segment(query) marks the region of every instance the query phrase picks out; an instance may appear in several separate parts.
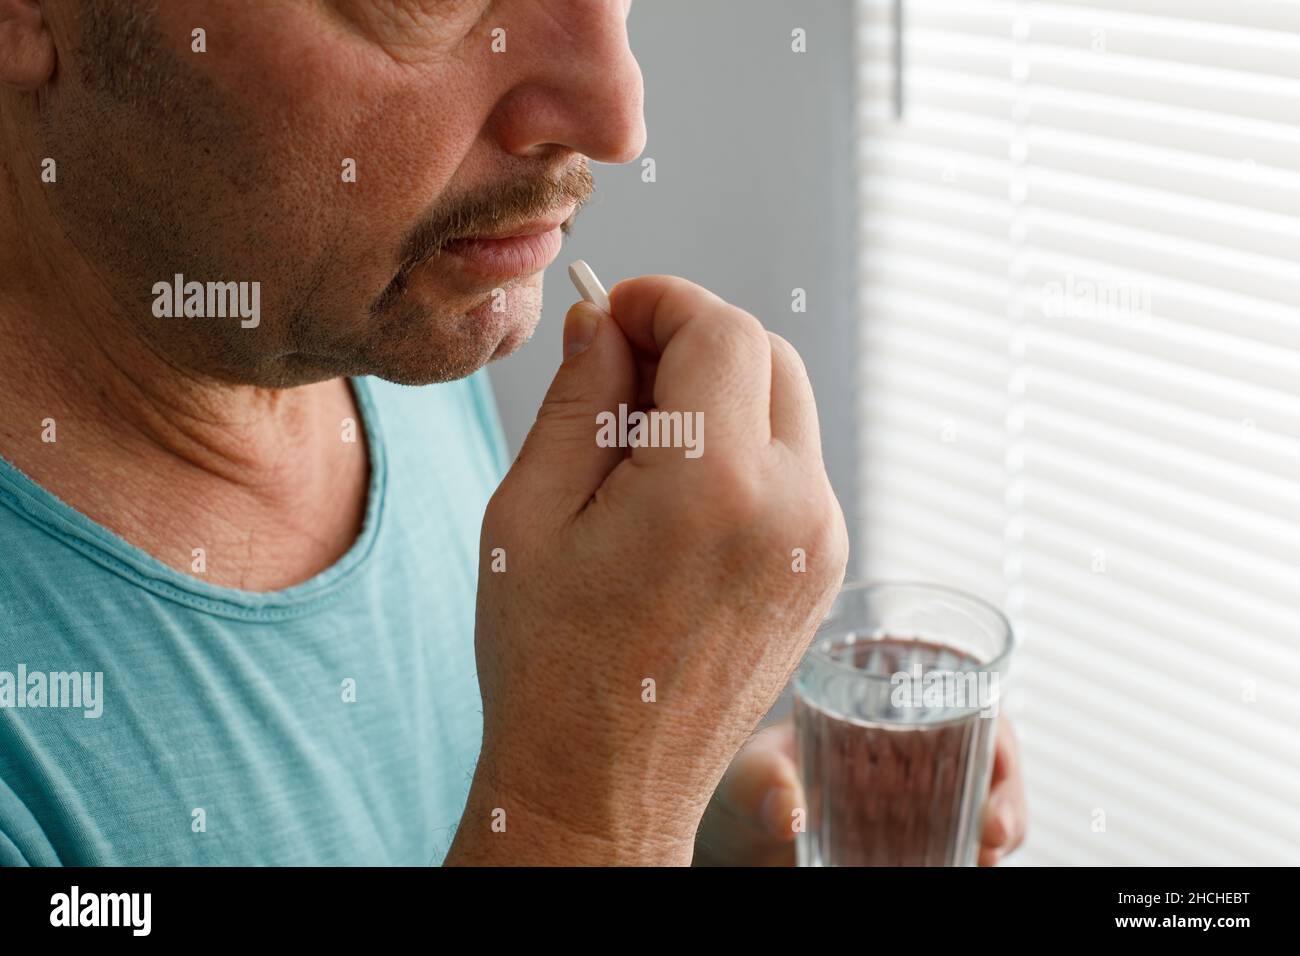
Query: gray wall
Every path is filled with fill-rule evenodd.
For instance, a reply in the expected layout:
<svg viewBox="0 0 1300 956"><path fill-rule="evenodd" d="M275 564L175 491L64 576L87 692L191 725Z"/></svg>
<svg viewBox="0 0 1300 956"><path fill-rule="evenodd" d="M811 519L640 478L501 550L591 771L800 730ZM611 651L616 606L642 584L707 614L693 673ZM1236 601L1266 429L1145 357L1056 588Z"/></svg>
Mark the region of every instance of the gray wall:
<svg viewBox="0 0 1300 956"><path fill-rule="evenodd" d="M680 274L752 313L800 349L816 391L827 467L846 514L854 513L855 199L852 0L639 0L628 18L631 43L645 76L648 141L644 156L657 160L657 183L642 183L640 161L623 167L592 164L598 191L580 215L560 257L547 273L544 315L535 339L517 354L494 365L491 373L512 452L519 447L560 359L562 317L576 297L565 271L574 258L587 259L608 287L623 277L651 273ZM808 312L791 313L791 289L807 290ZM791 53L791 29L807 30L807 53Z"/></svg>

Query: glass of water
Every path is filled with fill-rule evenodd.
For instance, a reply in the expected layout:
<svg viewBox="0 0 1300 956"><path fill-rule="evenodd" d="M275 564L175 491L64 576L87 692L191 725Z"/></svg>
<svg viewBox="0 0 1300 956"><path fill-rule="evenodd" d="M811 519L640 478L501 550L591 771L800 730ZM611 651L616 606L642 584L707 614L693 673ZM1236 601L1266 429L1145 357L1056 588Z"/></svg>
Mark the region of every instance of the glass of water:
<svg viewBox="0 0 1300 956"><path fill-rule="evenodd" d="M800 866L963 866L977 863L983 805L990 781L998 706L1016 638L1004 614L978 598L940 586L908 582L846 585L817 634L795 678L795 720L799 765L807 805L803 831L797 834L797 853Z"/></svg>

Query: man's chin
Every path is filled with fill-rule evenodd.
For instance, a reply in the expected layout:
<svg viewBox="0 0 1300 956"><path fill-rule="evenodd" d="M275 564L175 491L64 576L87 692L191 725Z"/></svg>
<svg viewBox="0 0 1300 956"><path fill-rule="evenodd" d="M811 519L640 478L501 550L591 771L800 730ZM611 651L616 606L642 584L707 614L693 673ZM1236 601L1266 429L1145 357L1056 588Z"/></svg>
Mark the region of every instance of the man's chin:
<svg viewBox="0 0 1300 956"><path fill-rule="evenodd" d="M359 374L372 375L399 384L418 386L450 381L467 377L493 361L512 354L529 341L536 329L540 316L537 311L521 311L508 314L502 313L481 316L471 313L457 319L451 329L441 326L414 337L405 335L387 347L369 348L361 361Z"/></svg>

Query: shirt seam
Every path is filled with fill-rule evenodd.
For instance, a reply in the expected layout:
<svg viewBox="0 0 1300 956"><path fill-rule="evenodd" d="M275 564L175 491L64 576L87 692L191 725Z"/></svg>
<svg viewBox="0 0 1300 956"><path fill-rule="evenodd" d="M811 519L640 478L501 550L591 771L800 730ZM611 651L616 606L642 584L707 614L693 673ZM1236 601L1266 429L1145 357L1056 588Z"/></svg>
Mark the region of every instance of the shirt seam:
<svg viewBox="0 0 1300 956"><path fill-rule="evenodd" d="M382 533L387 501L387 472L386 447L369 383L357 377L354 390L363 420L372 474L367 489L369 502L374 496L374 509L362 534L365 541L355 542L364 550L354 553L351 548L338 562L302 584L271 592L246 592L254 603L264 594L265 604L251 604L205 595L147 574L113 552L116 547L136 548L128 542L102 542L78 529L58 510L26 494L0 471L0 502L28 523L114 574L147 591L172 602L236 620L275 622L313 614L332 606L361 576L360 571L369 563ZM295 587L312 587L314 582L335 572L339 577L320 581L320 589L290 596L283 604L281 594ZM86 521L91 520L55 496L55 502ZM47 489L28 478L29 483L53 497ZM8 467L25 479L24 474L10 463ZM158 560L141 551L150 561Z"/></svg>

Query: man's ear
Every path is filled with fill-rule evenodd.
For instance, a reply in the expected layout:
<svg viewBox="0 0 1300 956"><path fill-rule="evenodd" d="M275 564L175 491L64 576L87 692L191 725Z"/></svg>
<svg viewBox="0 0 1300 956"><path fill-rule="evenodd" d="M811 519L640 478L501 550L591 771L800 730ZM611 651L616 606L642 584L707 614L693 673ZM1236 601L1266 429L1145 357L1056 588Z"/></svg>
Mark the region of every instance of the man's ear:
<svg viewBox="0 0 1300 956"><path fill-rule="evenodd" d="M34 91L45 85L53 75L56 59L53 38L45 21L40 0L0 0L0 85L27 92Z"/></svg>

